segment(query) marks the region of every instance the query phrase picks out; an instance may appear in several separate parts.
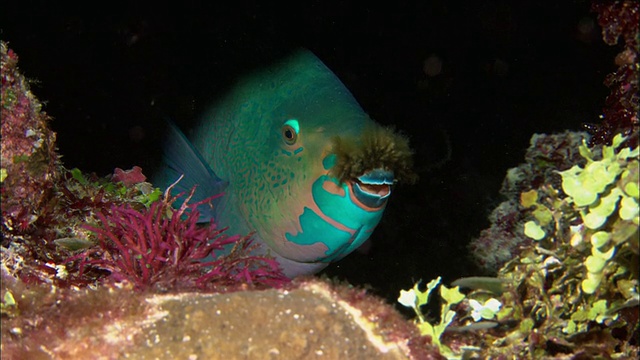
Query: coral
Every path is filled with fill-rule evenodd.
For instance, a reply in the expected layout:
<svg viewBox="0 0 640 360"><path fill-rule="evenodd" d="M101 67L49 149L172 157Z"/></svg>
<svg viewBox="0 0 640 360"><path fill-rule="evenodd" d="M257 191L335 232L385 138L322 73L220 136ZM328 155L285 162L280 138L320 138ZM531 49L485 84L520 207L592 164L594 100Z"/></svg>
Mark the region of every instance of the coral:
<svg viewBox="0 0 640 360"><path fill-rule="evenodd" d="M441 349L450 349L455 355L470 351L482 358L502 357L510 358L594 358L610 356L614 358L637 358L640 352L638 306L640 299L638 287L640 248L639 241L640 207L638 203L640 147L630 149L621 134L614 137L611 146L588 147L585 141L577 148L585 163L557 172L561 179L560 185L547 183L520 194L521 220L516 224L529 239L529 244L521 246L517 256L505 264L493 281L483 278L471 278L455 281L453 285L475 289L465 295L454 309L456 316L446 317L447 310L441 313L447 327L440 336ZM399 300L405 305L421 303L420 298L403 291Z"/></svg>
<svg viewBox="0 0 640 360"><path fill-rule="evenodd" d="M34 224L40 215L40 210L51 197L54 183L59 176L58 165L58 156L55 150L55 133L49 129L48 124L51 119L42 109L42 105L30 91L28 82L17 68L18 57L4 42L0 40L0 53L2 92L1 105L1 161L2 173L0 187L3 245L10 241L3 235L8 234L22 235L33 232L35 228Z"/></svg>
<svg viewBox="0 0 640 360"><path fill-rule="evenodd" d="M567 131L557 134L534 134L525 155L526 162L508 171L501 188L500 193L507 198L489 216L491 226L481 232L480 236L470 243L469 248L476 262L481 268L490 273L494 273L507 262L517 255L526 247L532 244L531 238L524 235L523 228L528 207L522 206L520 199L521 193L537 188L545 184L552 184L559 187L562 179L557 170L566 170L577 164L582 164L586 162L579 152L579 146L588 135L583 132L574 132Z"/></svg>
<svg viewBox="0 0 640 360"><path fill-rule="evenodd" d="M567 169L577 164L581 164L585 162L577 148L589 136L584 132L565 131L557 134L533 134L530 140L530 145L525 154L525 164L509 170L501 188L500 193L510 198L518 198L522 192L532 188L537 188L546 183L559 184L560 179L556 171Z"/></svg>
<svg viewBox="0 0 640 360"><path fill-rule="evenodd" d="M616 44L620 35L624 38L625 44L624 56L618 56L617 63L622 59L633 60L621 64L617 72L608 76L606 82L612 86L612 94L607 98L604 119L601 125L588 125L590 136L584 132L575 132L567 131L557 134L534 134L525 156L525 163L509 170L500 191L507 199L494 210L490 217L491 227L482 231L479 237L471 242L469 248L479 266L488 272L494 272L511 259L518 256L524 248L530 245L531 238L523 235L524 217L527 211L520 204L519 198L521 193L538 188L546 184L559 188L562 180L559 172L587 163L579 151L581 144L585 138L591 144L610 144L616 134L628 135L625 146L632 147L637 144L638 134L638 77L638 26L638 2L623 2L593 3L593 9L599 13L599 22L603 29L603 37L608 44ZM532 223L526 228L531 229Z"/></svg>
<svg viewBox="0 0 640 360"><path fill-rule="evenodd" d="M518 203L514 201L504 201L497 208L493 210L489 217L492 224L490 228L482 230L478 238L474 239L469 245L469 250L478 266L486 272L494 273L524 247L531 243L531 239L527 238L519 225L523 222L524 216Z"/></svg>
<svg viewBox="0 0 640 360"><path fill-rule="evenodd" d="M598 12L604 39L609 44L616 44L619 36L624 36L625 48L615 60L620 69L606 78L605 84L613 90L607 99L603 124L587 126L592 136L575 131L554 135L534 135L526 155L526 163L508 171L501 192L507 199L491 215L492 226L469 246L484 270L494 271L500 268L494 282L485 280L457 281L452 284L473 288L455 309L458 315L450 323L440 341L457 355L464 348L481 358L637 358L640 354L638 272L640 248L638 236L639 155L638 140L638 2L620 2L594 3L593 9ZM484 286L469 286L474 283L484 283Z"/></svg>
<svg viewBox="0 0 640 360"><path fill-rule="evenodd" d="M637 188L638 148L632 150L626 146L616 151L624 139L619 135L614 138L612 147L605 146L599 151L581 146L580 151L588 161L584 168L576 166L562 172L564 194L550 185L522 195L522 204L539 210L531 213L530 230L524 232L536 239L536 245L527 248L520 256L507 264L499 273L499 278L508 280L502 301L505 306L497 316L500 322L515 321L519 324L517 331L503 336L510 339L529 339L527 345L518 345L517 341L500 343L501 349L495 348L493 354L506 354L538 357L571 354L575 356L604 356L613 355L632 358L638 356L637 332L638 326L638 217Z"/></svg>
<svg viewBox="0 0 640 360"><path fill-rule="evenodd" d="M80 238L79 227L88 218L87 206L101 203L105 198L103 189L96 189L82 195L75 189L82 190L88 188L73 179L73 174L62 167L55 149L55 133L47 126L51 119L42 109L42 105L29 89L29 83L17 67L18 57L4 42L0 42L2 88L2 112L1 116L2 132L1 150L2 162L0 191L2 215L2 260L12 265L12 273L27 282L52 281L60 268L56 268L69 253L55 245L56 240Z"/></svg>
<svg viewBox="0 0 640 360"><path fill-rule="evenodd" d="M592 135L591 144L610 144L614 136L619 133L628 136L629 146L633 147L638 144L639 123L638 114L639 99L638 95L639 49L639 28L640 6L637 1L626 0L622 1L593 2L592 10L598 13L598 23L602 28L602 38L609 45L616 45L621 36L625 46L615 59L618 69L605 78L604 84L611 89L611 94L606 99L602 123L597 125L586 125Z"/></svg>
<svg viewBox="0 0 640 360"><path fill-rule="evenodd" d="M632 1L608 1L606 2L592 2L592 11L598 12L598 23L602 28L602 39L609 45L616 45L621 35L626 47L633 48L638 46L638 28L639 16L637 4Z"/></svg>

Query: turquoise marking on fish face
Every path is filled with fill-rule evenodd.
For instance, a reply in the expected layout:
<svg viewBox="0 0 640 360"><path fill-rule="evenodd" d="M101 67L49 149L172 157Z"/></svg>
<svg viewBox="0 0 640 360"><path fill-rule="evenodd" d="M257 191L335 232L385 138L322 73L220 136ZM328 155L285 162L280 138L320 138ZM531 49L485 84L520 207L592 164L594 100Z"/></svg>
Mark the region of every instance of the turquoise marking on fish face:
<svg viewBox="0 0 640 360"><path fill-rule="evenodd" d="M335 178L328 176L321 176L313 185L313 195L315 203L318 207L325 215L344 226L355 231L363 226L367 228L376 226L384 209L384 207L373 210L365 210L358 206L352 195L348 185L345 183L339 183ZM342 191L339 193L330 192L326 190L326 185L337 186ZM331 240L325 241L331 243Z"/></svg>
<svg viewBox="0 0 640 360"><path fill-rule="evenodd" d="M296 234L287 233L285 238L289 241L299 245L308 245L320 243L326 246L327 250L322 254L308 254L317 256L314 258L310 256L306 261L314 261L329 262L342 258L357 248L369 237L381 218L384 211L384 206L373 210L363 209L354 199L347 183L340 184L335 178L328 176L321 176L313 185L312 190L314 201L317 206L316 210L305 208L304 212L299 219L302 231ZM327 190L325 186L327 182L336 186L341 189L343 193L335 193Z"/></svg>
<svg viewBox="0 0 640 360"><path fill-rule="evenodd" d="M286 233L285 238L293 244L305 246L321 243L325 246L317 252L306 252L306 257L299 260L303 262L329 262L338 254L342 253L350 244L353 234L348 231L338 229L332 224L326 221L314 211L306 207L303 213L299 218L300 225L303 230L297 234ZM341 239L334 241L329 241L329 239Z"/></svg>
<svg viewBox="0 0 640 360"><path fill-rule="evenodd" d="M323 167L325 170L329 170L335 165L337 158L335 154L330 154L323 159Z"/></svg>
<svg viewBox="0 0 640 360"><path fill-rule="evenodd" d="M298 120L294 119L290 119L290 120L285 121L284 125L287 126L291 126L293 130L294 130L296 134L299 134L300 130L300 128Z"/></svg>

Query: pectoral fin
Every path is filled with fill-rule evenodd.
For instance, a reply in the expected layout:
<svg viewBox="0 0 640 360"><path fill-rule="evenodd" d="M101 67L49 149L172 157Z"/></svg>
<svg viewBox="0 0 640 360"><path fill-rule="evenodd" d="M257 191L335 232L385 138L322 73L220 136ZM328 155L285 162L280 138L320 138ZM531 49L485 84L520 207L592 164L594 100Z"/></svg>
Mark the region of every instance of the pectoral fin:
<svg viewBox="0 0 640 360"><path fill-rule="evenodd" d="M152 177L153 184L164 190L178 180L180 176L185 175L172 189L172 195L183 193L188 194L194 186L198 186L190 202L200 201L209 197L223 192L228 183L219 178L205 161L202 156L181 131L172 121L166 120L166 131L163 144L162 164ZM204 204L198 208L201 213L200 221L208 221L214 215L210 206Z"/></svg>

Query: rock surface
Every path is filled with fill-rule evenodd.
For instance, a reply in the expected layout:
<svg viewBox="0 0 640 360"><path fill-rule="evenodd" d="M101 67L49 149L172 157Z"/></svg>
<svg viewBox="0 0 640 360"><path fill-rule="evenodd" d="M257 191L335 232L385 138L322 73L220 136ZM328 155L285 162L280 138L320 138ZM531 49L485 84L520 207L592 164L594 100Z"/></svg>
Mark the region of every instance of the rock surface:
<svg viewBox="0 0 640 360"><path fill-rule="evenodd" d="M232 358L255 359L408 359L407 354L401 343L385 342L372 324L360 316L359 311L344 302L333 299L327 288L318 284L314 284L290 291L270 290L255 292L241 292L211 295L195 294L185 294L173 296L154 296L147 299L154 306L154 313L149 317L153 319L141 333L142 341L135 348L122 352L123 357L148 359L161 358L204 359L228 359Z"/></svg>
<svg viewBox="0 0 640 360"><path fill-rule="evenodd" d="M422 344L417 348L411 343L419 338L415 328L390 306L360 290L315 279L307 280L287 289L274 289L259 291L242 291L220 294L187 293L165 294L149 294L133 293L131 286L91 289L62 289L46 285L29 286L11 279L3 268L3 290L11 292L16 302L13 311L6 312L2 319L2 355L7 359L221 359L419 359L439 358L436 350Z"/></svg>

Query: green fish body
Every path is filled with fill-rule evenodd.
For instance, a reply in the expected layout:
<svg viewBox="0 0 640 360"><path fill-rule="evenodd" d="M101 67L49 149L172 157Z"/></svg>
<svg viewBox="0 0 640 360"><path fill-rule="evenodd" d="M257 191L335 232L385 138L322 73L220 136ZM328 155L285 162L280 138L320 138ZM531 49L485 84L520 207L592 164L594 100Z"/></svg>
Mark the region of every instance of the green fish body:
<svg viewBox="0 0 640 360"><path fill-rule="evenodd" d="M337 77L316 57L308 51L300 51L277 66L242 81L203 117L189 141L180 133L168 151L169 165L163 176L167 184L184 175L184 188L197 183L200 199L223 191L224 195L215 204L212 215L219 224L229 227L229 233L246 234L255 231L254 240L258 245L257 252L271 255L277 259L286 275L290 277L317 272L332 262L342 258L357 248L369 237L380 220L398 172L407 174L411 155L406 140L372 121Z"/></svg>

